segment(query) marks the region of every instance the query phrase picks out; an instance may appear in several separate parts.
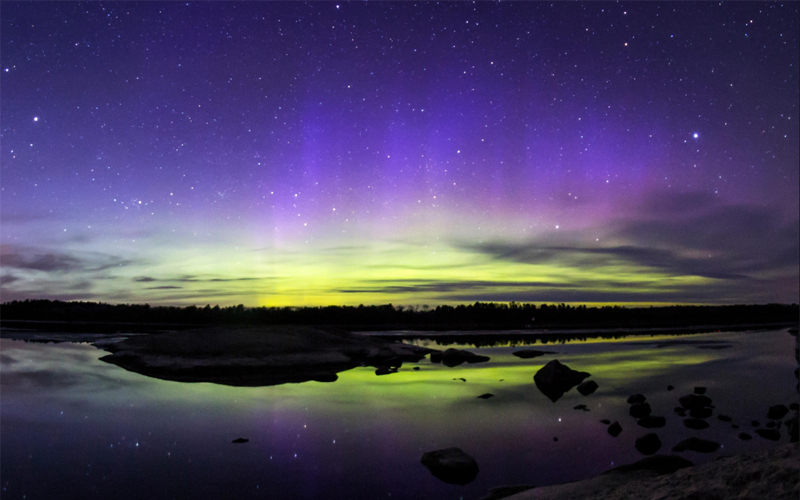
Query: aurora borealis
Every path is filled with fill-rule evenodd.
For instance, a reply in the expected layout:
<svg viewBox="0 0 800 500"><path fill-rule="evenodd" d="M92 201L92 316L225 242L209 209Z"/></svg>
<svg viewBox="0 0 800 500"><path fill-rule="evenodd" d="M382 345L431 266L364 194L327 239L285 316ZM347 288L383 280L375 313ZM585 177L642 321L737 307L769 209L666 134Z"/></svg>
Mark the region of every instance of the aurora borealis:
<svg viewBox="0 0 800 500"><path fill-rule="evenodd" d="M489 301L608 303L706 303L797 302L800 295L800 201L798 3L646 3L176 2L3 2L0 8L0 74L2 301L32 298L173 304L313 305L374 303L423 304Z"/></svg>

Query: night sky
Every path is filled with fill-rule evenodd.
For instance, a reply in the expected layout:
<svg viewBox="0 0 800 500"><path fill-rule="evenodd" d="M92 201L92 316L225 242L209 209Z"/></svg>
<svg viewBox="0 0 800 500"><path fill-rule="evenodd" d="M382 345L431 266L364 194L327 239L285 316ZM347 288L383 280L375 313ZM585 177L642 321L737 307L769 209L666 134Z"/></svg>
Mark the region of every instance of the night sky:
<svg viewBox="0 0 800 500"><path fill-rule="evenodd" d="M0 73L2 301L36 298L187 305L429 304L486 301L652 304L799 302L799 251L798 2L393 3L389 2L52 3L3 1L0 7Z"/></svg>

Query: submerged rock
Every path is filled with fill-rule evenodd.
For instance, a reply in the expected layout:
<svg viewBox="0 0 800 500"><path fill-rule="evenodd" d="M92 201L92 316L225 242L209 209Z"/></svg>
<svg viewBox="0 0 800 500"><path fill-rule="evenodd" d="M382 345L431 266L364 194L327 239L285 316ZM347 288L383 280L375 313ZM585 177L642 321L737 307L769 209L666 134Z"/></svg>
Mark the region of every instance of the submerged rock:
<svg viewBox="0 0 800 500"><path fill-rule="evenodd" d="M431 362L440 362L449 367L454 367L466 362L467 363L473 363L486 362L491 359L487 356L478 355L468 351L453 348L449 348L439 355L435 355L435 353L431 353Z"/></svg>
<svg viewBox="0 0 800 500"><path fill-rule="evenodd" d="M620 466L605 472L602 474L621 473L625 473L639 471L652 471L659 475L672 473L680 469L694 466L694 463L684 458L672 455L654 455L640 460L632 464Z"/></svg>
<svg viewBox="0 0 800 500"><path fill-rule="evenodd" d="M632 405L629 412L632 417L637 418L643 418L649 416L652 410L649 403L640 403Z"/></svg>
<svg viewBox="0 0 800 500"><path fill-rule="evenodd" d="M642 394L635 394L628 397L627 402L629 404L638 404L643 403L646 401L646 397Z"/></svg>
<svg viewBox="0 0 800 500"><path fill-rule="evenodd" d="M714 411L710 408L693 408L689 413L692 418L696 418L703 419L710 417Z"/></svg>
<svg viewBox="0 0 800 500"><path fill-rule="evenodd" d="M656 434L651 433L644 436L637 438L635 442L635 446L637 450L641 453L645 455L652 455L656 453L661 447L662 443Z"/></svg>
<svg viewBox="0 0 800 500"><path fill-rule="evenodd" d="M661 428L666 425L666 421L665 417L659 416L647 416L638 420L637 424L642 427L647 428Z"/></svg>
<svg viewBox="0 0 800 500"><path fill-rule="evenodd" d="M433 475L444 482L451 484L463 485L472 482L477 476L479 469L475 460L460 449L455 447L428 452L422 455L421 463L430 470Z"/></svg>
<svg viewBox="0 0 800 500"><path fill-rule="evenodd" d="M612 437L616 437L622 432L622 428L618 421L613 422L608 428L608 432Z"/></svg>
<svg viewBox="0 0 800 500"><path fill-rule="evenodd" d="M705 420L694 418L688 418L683 420L685 427L696 430L702 430L708 428L709 424Z"/></svg>
<svg viewBox="0 0 800 500"><path fill-rule="evenodd" d="M772 429L758 429L754 432L761 437L773 441L778 441L780 438L780 434L778 430Z"/></svg>
<svg viewBox="0 0 800 500"><path fill-rule="evenodd" d="M691 437L680 442L671 449L675 452L692 451L702 453L710 453L715 451L720 447L719 443L694 437Z"/></svg>
<svg viewBox="0 0 800 500"><path fill-rule="evenodd" d="M783 418L790 410L784 405L780 404L778 405L770 406L767 414L767 418L771 420L778 420Z"/></svg>
<svg viewBox="0 0 800 500"><path fill-rule="evenodd" d="M577 386L577 389L580 394L587 396L595 392L599 387L599 386L595 381L591 380L582 383Z"/></svg>
<svg viewBox="0 0 800 500"><path fill-rule="evenodd" d="M532 349L524 349L512 352L513 355L523 359L529 359L534 358L548 354L555 354L555 352L549 351L543 351Z"/></svg>
<svg viewBox="0 0 800 500"><path fill-rule="evenodd" d="M706 396L694 394L690 394L679 398L679 402L684 409L690 410L698 408L703 408L711 405L712 400Z"/></svg>
<svg viewBox="0 0 800 500"><path fill-rule="evenodd" d="M552 360L539 370L534 376L534 380L538 389L550 399L554 402L563 396L569 390L579 384L586 378L591 375L586 372L582 372L574 370L556 360Z"/></svg>

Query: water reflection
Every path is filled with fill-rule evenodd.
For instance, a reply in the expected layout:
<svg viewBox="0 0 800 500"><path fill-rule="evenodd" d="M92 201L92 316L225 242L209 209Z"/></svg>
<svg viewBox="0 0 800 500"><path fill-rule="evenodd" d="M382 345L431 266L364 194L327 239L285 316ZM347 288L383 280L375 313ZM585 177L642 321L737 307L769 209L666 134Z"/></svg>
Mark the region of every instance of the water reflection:
<svg viewBox="0 0 800 500"><path fill-rule="evenodd" d="M754 431L766 428L768 407L796 401L793 358L794 338L781 331L754 333L719 333L690 338L649 337L562 343L555 354L527 359L514 356L512 343L468 349L490 358L489 362L448 367L425 360L404 364L386 376L376 376L374 367L359 367L341 373L334 384L312 382L265 387L233 387L207 383L182 383L151 378L99 361L104 353L87 344L37 344L1 339L0 415L2 498L53 498L53 492L69 491L81 498L377 498L481 498L490 487L511 484L551 484L590 476L642 457L634 443L651 431L659 436L662 454L692 436L722 445L710 455L688 450L679 454L698 464L720 455L775 446ZM533 375L552 359L590 374L600 387L588 396L571 389L554 403L535 387ZM419 461L424 452L458 447L478 462L481 473L466 486L448 485L434 477ZM696 387L705 387L715 407L705 430L690 430L672 410ZM646 429L629 412L628 395L643 393L655 416L665 416L665 427ZM615 439L609 432L609 423L618 422L622 430ZM780 443L788 441L784 424L778 430ZM723 349L702 349L704 345L729 345ZM738 438L743 432L754 437L747 442ZM232 444L236 438L248 439L248 443Z"/></svg>

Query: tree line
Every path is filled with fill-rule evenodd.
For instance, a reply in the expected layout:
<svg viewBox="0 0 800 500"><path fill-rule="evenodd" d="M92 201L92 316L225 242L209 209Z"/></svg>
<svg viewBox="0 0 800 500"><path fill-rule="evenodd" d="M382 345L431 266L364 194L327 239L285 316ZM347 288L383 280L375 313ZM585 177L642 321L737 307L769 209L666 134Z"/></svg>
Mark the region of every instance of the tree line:
<svg viewBox="0 0 800 500"><path fill-rule="evenodd" d="M203 307L151 306L147 304L110 304L94 302L67 302L42 299L6 302L0 305L0 320L6 322L14 320L72 322L133 323L152 323L198 325L244 324L251 325L327 325L359 329L462 329L471 330L491 328L513 329L522 328L669 327L699 325L722 325L797 322L800 311L797 304L766 304L756 305L629 307L613 306L589 307L584 305L476 302L472 304L411 307L387 305L300 307L246 307L242 305L223 307L207 305Z"/></svg>

